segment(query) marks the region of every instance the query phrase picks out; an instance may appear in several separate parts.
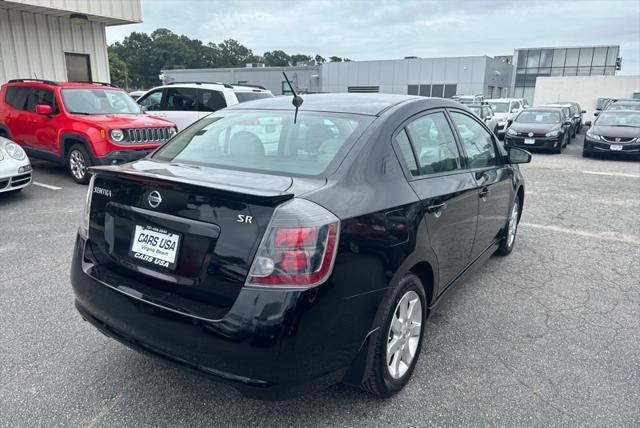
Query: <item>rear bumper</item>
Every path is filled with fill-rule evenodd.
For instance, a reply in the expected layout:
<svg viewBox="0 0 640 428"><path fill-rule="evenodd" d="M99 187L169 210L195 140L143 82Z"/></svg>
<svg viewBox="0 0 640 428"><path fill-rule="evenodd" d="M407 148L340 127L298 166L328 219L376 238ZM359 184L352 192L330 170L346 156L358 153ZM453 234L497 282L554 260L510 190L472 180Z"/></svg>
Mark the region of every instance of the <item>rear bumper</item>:
<svg viewBox="0 0 640 428"><path fill-rule="evenodd" d="M76 306L82 317L105 334L139 351L205 374L236 387L244 394L259 399L288 399L308 391L323 388L341 381L364 343L373 321L373 314L363 308L371 306L376 293L358 298L344 299L332 295L331 289L287 292L264 290L242 289L230 310L220 319L205 319L189 315L145 301L145 297L117 284L107 284L91 276L91 266L84 258L84 240L77 238L71 273L71 280L76 299Z"/></svg>

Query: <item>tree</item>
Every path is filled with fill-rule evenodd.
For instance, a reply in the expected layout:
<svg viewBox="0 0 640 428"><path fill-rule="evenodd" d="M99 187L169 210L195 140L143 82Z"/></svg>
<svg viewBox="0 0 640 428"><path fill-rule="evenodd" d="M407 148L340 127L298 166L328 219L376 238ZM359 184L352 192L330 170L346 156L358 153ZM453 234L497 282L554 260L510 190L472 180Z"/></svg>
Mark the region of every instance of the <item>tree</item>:
<svg viewBox="0 0 640 428"><path fill-rule="evenodd" d="M341 62L344 60L340 57L336 56L332 56L329 58L330 62Z"/></svg>
<svg viewBox="0 0 640 428"><path fill-rule="evenodd" d="M351 62L352 60L348 58L344 58L343 61L344 62Z"/></svg>
<svg viewBox="0 0 640 428"><path fill-rule="evenodd" d="M315 59L316 64L318 64L318 65L326 62L325 57L324 59L321 55L317 54L314 59Z"/></svg>
<svg viewBox="0 0 640 428"><path fill-rule="evenodd" d="M109 70L112 83L120 87L124 88L128 90L127 65L112 49L108 49Z"/></svg>
<svg viewBox="0 0 640 428"><path fill-rule="evenodd" d="M265 52L263 55L263 59L264 63L268 66L288 66L292 58L282 50L275 50L271 52Z"/></svg>
<svg viewBox="0 0 640 428"><path fill-rule="evenodd" d="M305 63L310 62L314 59L311 56L302 54L295 54L290 56L290 59L291 65L295 65L297 63Z"/></svg>
<svg viewBox="0 0 640 428"><path fill-rule="evenodd" d="M252 51L241 44L237 40L229 39L218 45L220 53L220 62L217 67L240 67L249 62L248 60L254 56Z"/></svg>

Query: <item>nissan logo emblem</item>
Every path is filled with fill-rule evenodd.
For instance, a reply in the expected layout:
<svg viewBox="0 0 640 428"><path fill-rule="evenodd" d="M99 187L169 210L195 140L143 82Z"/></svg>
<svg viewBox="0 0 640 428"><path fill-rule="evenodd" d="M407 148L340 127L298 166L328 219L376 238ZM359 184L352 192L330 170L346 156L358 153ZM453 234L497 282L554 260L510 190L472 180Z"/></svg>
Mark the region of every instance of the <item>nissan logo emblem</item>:
<svg viewBox="0 0 640 428"><path fill-rule="evenodd" d="M157 208L161 203L162 202L162 198L159 192L157 191L152 191L148 196L148 201L149 205L153 208Z"/></svg>

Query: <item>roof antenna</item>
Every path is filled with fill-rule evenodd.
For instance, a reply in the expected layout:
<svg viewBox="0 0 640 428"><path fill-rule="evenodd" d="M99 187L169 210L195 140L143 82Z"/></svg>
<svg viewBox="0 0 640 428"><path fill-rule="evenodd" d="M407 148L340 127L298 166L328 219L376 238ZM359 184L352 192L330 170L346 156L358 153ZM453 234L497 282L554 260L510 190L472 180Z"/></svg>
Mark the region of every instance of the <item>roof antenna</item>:
<svg viewBox="0 0 640 428"><path fill-rule="evenodd" d="M282 72L291 91L294 97L292 101L292 103L295 108L294 120L294 124L296 123L298 111L299 107L302 105L304 100L298 95L297 94L293 88L293 87L285 72L284 71Z"/></svg>

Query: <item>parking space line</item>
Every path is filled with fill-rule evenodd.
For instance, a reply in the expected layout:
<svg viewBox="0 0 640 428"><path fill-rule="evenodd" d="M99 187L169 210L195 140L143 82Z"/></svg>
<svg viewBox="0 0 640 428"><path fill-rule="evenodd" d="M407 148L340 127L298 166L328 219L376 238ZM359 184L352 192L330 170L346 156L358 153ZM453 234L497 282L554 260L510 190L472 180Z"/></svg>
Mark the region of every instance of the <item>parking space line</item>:
<svg viewBox="0 0 640 428"><path fill-rule="evenodd" d="M594 239L613 241L636 244L640 244L640 236L629 234L623 234L616 232L593 232L560 227L556 226L539 224L525 223L520 223L521 226L550 231L555 232L571 234Z"/></svg>
<svg viewBox="0 0 640 428"><path fill-rule="evenodd" d="M636 174L621 173L613 172L588 171L582 171L582 173L595 175L614 176L619 177L636 178L640 178L640 175Z"/></svg>
<svg viewBox="0 0 640 428"><path fill-rule="evenodd" d="M33 185L45 188L52 190L62 190L62 187L55 186L42 183L35 181L33 181Z"/></svg>

